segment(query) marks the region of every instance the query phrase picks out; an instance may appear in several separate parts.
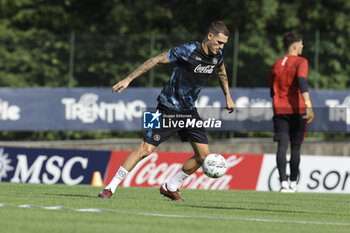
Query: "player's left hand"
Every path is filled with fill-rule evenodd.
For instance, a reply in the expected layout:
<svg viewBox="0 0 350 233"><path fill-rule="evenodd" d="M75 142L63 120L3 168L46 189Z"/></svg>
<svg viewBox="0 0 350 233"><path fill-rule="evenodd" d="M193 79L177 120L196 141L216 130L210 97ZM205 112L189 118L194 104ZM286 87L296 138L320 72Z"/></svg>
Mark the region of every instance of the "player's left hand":
<svg viewBox="0 0 350 233"><path fill-rule="evenodd" d="M235 105L234 101L230 98L227 98L226 103L226 109L230 112L228 113L232 113L234 111Z"/></svg>
<svg viewBox="0 0 350 233"><path fill-rule="evenodd" d="M302 117L304 118L302 119L306 119L307 120L307 124L308 124L312 122L314 118L314 113L312 108L306 108L306 115Z"/></svg>
<svg viewBox="0 0 350 233"><path fill-rule="evenodd" d="M302 119L306 119L307 120L307 124L311 123L313 121L314 117L314 113L312 107L311 101L309 100L305 102L306 110L306 115L302 117L304 118Z"/></svg>

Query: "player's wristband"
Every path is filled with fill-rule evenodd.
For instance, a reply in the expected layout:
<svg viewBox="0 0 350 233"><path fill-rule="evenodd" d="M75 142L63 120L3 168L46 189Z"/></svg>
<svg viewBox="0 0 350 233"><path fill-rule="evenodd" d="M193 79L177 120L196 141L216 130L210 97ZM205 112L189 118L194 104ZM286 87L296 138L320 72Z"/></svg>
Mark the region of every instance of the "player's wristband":
<svg viewBox="0 0 350 233"><path fill-rule="evenodd" d="M307 100L305 103L306 107L308 108L312 108L312 105L310 100Z"/></svg>

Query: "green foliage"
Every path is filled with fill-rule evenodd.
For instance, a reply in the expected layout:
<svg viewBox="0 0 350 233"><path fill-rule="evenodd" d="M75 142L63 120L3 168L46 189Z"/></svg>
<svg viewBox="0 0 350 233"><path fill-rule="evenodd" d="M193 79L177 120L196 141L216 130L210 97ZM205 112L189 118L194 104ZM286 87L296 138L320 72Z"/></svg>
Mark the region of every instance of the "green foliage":
<svg viewBox="0 0 350 233"><path fill-rule="evenodd" d="M0 86L21 87L50 86L64 86L67 82L67 70L68 64L66 63L69 46L66 41L69 38L57 36L40 30L27 30L25 31L12 29L8 29L5 22L0 20L0 41L4 46L0 48Z"/></svg>
<svg viewBox="0 0 350 233"><path fill-rule="evenodd" d="M242 87L259 87L267 85L266 78L273 61L282 54L280 36L288 30L297 31L305 34L305 56L310 60L310 72L311 88L316 82L320 88L344 89L349 87L349 53L350 19L349 13L350 5L347 0L307 1L250 0L246 1L235 0L225 3L224 7L213 0L179 1L173 2L157 0L143 1L134 1L108 0L104 1L90 0L86 1L70 0L60 1L10 0L1 0L0 29L0 40L4 46L0 48L0 86L68 86L69 52L73 48L70 42L70 33L74 31L76 36L74 59L74 86L110 86L127 75L148 58L158 54L178 44L191 40L201 40L209 23L220 15L220 19L224 20L233 34L236 29L241 32L239 47L233 48L232 38L224 49L226 66L230 76L233 65L232 60L233 49L237 49L239 54L238 69L238 85ZM154 83L160 87L167 81L171 67L156 67ZM147 73L134 82L133 86L150 86ZM150 32L155 31L156 38L155 51L150 51ZM315 30L321 30L320 48L315 48ZM319 50L319 70L314 70L314 53ZM209 83L210 87L218 84L214 77Z"/></svg>
<svg viewBox="0 0 350 233"><path fill-rule="evenodd" d="M345 0L307 1L249 0L245 1L237 0L228 2L222 5L213 0L173 1L149 0L151 1L111 0L102 1L90 0L82 2L77 0L54 1L16 0L2 0L0 18L0 40L3 45L0 49L0 85L15 87L50 86L67 86L69 81L68 75L70 50L74 49L73 86L110 86L125 77L148 58L189 40L202 40L208 24L218 16L227 24L232 36L237 29L240 33L239 48L233 48L233 40L231 39L224 50L226 66L230 77L234 65L238 65L238 87L267 87L267 77L273 61L284 53L281 47L281 35L288 30L303 32L305 40L304 56L310 61L310 86L317 84L319 88L345 89L349 87L349 45L350 29L349 2ZM160 66L154 69L154 80L151 84L146 73L132 84L135 86L161 86L168 80L171 66ZM320 48L315 47L315 30L321 30ZM150 52L150 33L155 32L155 48ZM238 64L232 64L233 49L238 49ZM319 52L319 69L315 70L315 52ZM208 86L217 86L219 82L214 78L209 81ZM71 32L76 32L74 44L69 43Z"/></svg>

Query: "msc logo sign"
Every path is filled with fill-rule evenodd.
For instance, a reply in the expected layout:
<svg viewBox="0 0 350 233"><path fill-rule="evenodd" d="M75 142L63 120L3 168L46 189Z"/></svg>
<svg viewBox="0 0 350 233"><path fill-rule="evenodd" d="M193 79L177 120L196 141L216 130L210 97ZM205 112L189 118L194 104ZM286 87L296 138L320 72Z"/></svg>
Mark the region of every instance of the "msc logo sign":
<svg viewBox="0 0 350 233"><path fill-rule="evenodd" d="M158 109L156 112L144 112L143 117L143 129L157 129L161 128L161 114Z"/></svg>

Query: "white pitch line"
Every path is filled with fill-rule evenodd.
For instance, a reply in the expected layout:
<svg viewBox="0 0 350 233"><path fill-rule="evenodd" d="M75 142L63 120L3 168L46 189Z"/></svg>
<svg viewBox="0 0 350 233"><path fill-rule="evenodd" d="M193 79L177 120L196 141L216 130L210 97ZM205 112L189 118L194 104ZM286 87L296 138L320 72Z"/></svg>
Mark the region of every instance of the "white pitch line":
<svg viewBox="0 0 350 233"><path fill-rule="evenodd" d="M310 225L308 224L315 225L321 225L344 226L350 226L350 223L338 222L319 222L315 221L293 220L270 219L252 218L228 217L220 216L216 216L194 215L172 214L151 213L141 212L134 212L122 211L103 209L92 208L84 209L74 209L62 206L43 207L27 204L20 205L16 206L4 203L0 203L0 207L8 207L31 208L37 208L51 210L70 210L80 212L91 212L108 213L125 214L129 215L150 216L157 217L180 218L190 218L205 219L228 220L244 221L257 222L283 223L303 224Z"/></svg>

